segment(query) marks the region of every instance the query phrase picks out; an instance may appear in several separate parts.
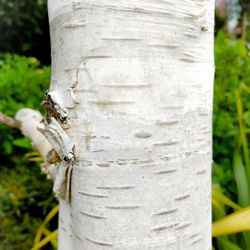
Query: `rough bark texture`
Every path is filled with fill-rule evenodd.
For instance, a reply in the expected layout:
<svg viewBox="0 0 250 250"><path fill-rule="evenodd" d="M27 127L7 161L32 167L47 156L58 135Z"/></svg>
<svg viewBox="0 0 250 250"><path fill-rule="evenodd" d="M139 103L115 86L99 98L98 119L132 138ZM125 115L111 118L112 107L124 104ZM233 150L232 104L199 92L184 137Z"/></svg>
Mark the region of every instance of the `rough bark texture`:
<svg viewBox="0 0 250 250"><path fill-rule="evenodd" d="M213 21L214 1L192 0L49 0L49 12L52 47L52 78L50 91L53 102L52 108L56 108L55 117L74 144L74 158L72 174L71 179L71 199L70 204L61 198L59 230L59 250L131 249L165 249L202 250L211 249L210 169L211 165L211 119L214 63L213 58Z"/></svg>

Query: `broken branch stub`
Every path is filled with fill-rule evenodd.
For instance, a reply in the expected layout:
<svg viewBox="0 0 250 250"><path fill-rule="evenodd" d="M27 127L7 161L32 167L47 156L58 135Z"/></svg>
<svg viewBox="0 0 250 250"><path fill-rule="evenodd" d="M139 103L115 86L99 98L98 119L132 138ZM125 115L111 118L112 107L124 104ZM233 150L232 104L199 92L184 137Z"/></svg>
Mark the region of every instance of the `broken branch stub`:
<svg viewBox="0 0 250 250"><path fill-rule="evenodd" d="M65 160L67 162L72 161L74 160L74 156L73 151L74 145L69 137L54 117L46 118L49 123L45 123L41 124L38 128L39 131L44 134L44 135L48 140L51 144L53 148L56 152L60 158L61 160Z"/></svg>
<svg viewBox="0 0 250 250"><path fill-rule="evenodd" d="M65 129L68 129L70 125L66 109L64 108L63 101L57 93L52 91L53 92L47 92L43 101L41 105L46 111L46 115L43 121L38 128L38 129L47 139L51 144L53 149L48 153L46 159L46 163L49 170L53 165L54 173L53 172L54 180L54 185L53 190L58 198L66 199L69 203L70 195L70 191L72 168L73 163L75 159L74 152L74 145L73 143L65 131Z"/></svg>
<svg viewBox="0 0 250 250"><path fill-rule="evenodd" d="M69 119L68 118L67 111L64 107L63 102L60 96L55 91L51 91L46 93L44 99L41 104L41 105L45 110L46 111L46 115L45 120L51 117L54 117L61 124L64 129L66 129L70 127Z"/></svg>

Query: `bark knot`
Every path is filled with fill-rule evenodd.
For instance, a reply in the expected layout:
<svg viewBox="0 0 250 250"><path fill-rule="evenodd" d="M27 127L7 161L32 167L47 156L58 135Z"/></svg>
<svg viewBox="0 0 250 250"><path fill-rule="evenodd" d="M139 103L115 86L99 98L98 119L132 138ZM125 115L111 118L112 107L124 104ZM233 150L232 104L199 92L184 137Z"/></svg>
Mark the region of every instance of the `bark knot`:
<svg viewBox="0 0 250 250"><path fill-rule="evenodd" d="M67 110L63 107L63 103L59 95L59 94L54 91L49 92L47 91L41 105L43 107L46 112L45 118L44 119L44 123L50 123L51 121L51 119L49 118L53 117L58 121L60 122L63 128L65 128L65 129L70 127L69 119L67 114Z"/></svg>

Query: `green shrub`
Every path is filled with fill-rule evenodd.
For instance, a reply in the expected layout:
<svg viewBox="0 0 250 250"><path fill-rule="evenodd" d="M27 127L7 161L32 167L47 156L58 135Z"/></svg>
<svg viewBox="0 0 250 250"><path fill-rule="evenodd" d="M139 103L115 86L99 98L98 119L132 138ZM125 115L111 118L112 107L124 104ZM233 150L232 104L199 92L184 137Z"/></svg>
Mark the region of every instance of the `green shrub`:
<svg viewBox="0 0 250 250"><path fill-rule="evenodd" d="M215 54L216 70L214 92L213 134L213 156L214 160L213 173L213 185L221 190L231 199L242 207L249 205L250 181L250 163L248 142L250 130L250 100L249 96L250 92L250 60L247 49L245 48L241 39L233 40L229 38L223 33L219 33L215 40ZM215 240L216 249L222 250L231 249L250 249L250 233L241 234L224 237L220 237ZM217 220L234 211L231 207L226 207L222 204L213 206L213 218Z"/></svg>
<svg viewBox="0 0 250 250"><path fill-rule="evenodd" d="M32 247L35 234L38 227L39 227L46 215L51 209L57 203L51 191L52 183L46 180L46 176L41 173L40 164L33 162L29 162L25 155L28 152L33 150L29 141L23 137L18 130L10 129L0 124L0 176L1 176L0 189L0 250L26 250ZM50 68L41 66L39 62L34 58L27 58L22 56L6 54L1 56L0 63L0 111L13 117L18 109L26 107L40 110L40 103L49 84L50 78ZM56 227L57 223L55 219L52 226Z"/></svg>
<svg viewBox="0 0 250 250"><path fill-rule="evenodd" d="M236 104L237 100L236 95L236 91L241 91L241 98L245 108L244 115L245 122L250 126L250 110L249 112L250 102L249 93L242 88L242 86L250 86L250 60L247 49L243 45L242 41L240 39L233 41L225 36L223 33L219 33L215 40L215 56L216 68L214 92L213 124L213 154L215 163L214 172L216 179L222 186L228 190L228 194L235 195L235 187L232 170L233 153L240 137L239 134L239 125Z"/></svg>
<svg viewBox="0 0 250 250"><path fill-rule="evenodd" d="M16 55L7 54L0 59L0 111L10 116L14 116L19 109L26 107L41 110L40 103L49 85L50 77L50 67L42 67L36 58L28 58ZM30 148L28 140L24 139L18 131L12 131L0 124L0 142L1 140L0 150L1 154L7 155L12 154L14 147L21 146L24 148Z"/></svg>

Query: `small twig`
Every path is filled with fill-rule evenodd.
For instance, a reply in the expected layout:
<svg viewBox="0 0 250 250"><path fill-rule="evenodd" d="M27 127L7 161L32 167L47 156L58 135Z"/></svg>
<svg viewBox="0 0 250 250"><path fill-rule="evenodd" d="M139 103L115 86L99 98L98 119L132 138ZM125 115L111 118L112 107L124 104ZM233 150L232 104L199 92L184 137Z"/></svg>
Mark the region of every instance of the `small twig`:
<svg viewBox="0 0 250 250"><path fill-rule="evenodd" d="M16 120L8 116L7 116L0 112L0 123L1 123L11 128L15 128L20 129L20 122L19 122Z"/></svg>

